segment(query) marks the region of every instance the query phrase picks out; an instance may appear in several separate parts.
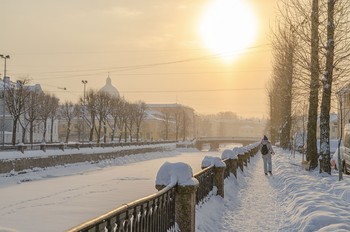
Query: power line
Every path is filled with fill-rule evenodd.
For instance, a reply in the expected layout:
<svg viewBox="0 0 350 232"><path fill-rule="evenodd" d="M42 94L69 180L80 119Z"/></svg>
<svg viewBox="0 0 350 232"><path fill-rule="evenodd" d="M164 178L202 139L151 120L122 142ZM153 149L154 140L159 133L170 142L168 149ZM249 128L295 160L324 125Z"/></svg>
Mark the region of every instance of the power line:
<svg viewBox="0 0 350 232"><path fill-rule="evenodd" d="M241 53L238 51L229 51L231 52L221 53L217 53L212 55L208 55L197 57L190 58L171 61L154 63L146 64L135 65L121 66L109 67L105 68L89 69L71 70L61 71L41 72L37 72L34 74L50 74L69 73L84 72L99 71L103 71L116 72L133 70L153 67L167 65L182 63L191 62L196 61L213 59L220 58L231 55L237 54ZM260 45L247 48L249 49L255 49L269 45L270 44L264 44Z"/></svg>
<svg viewBox="0 0 350 232"><path fill-rule="evenodd" d="M179 90L133 90L119 91L122 93L183 93L202 92L217 92L236 91L256 91L267 90L264 88L236 88L234 89L197 89ZM83 91L69 91L73 93L74 92L79 93ZM50 92L63 92L61 91L47 91Z"/></svg>
<svg viewBox="0 0 350 232"><path fill-rule="evenodd" d="M265 90L265 88L242 88L240 89L200 89L182 90L148 90L142 91L138 90L132 91L121 91L124 93L183 93L202 92L216 92L235 91L252 91L261 90Z"/></svg>

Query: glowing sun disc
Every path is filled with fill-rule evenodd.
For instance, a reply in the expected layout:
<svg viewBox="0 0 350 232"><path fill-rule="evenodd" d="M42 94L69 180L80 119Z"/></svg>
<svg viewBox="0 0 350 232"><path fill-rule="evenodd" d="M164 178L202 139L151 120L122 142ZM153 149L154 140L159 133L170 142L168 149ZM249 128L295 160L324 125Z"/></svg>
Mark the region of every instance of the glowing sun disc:
<svg viewBox="0 0 350 232"><path fill-rule="evenodd" d="M257 20L250 6L243 2L243 0L213 0L206 8L201 18L199 29L199 33L205 46L214 52L222 55L224 59L231 59L251 45L255 39L257 32Z"/></svg>

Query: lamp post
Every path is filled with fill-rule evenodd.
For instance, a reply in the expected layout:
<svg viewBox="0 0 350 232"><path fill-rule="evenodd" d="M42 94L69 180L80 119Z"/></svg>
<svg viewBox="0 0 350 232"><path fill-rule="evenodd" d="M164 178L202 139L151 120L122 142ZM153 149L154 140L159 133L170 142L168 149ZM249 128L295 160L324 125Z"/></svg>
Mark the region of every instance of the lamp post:
<svg viewBox="0 0 350 232"><path fill-rule="evenodd" d="M85 102L86 84L89 82L86 80L82 80L83 86L84 84L84 88L83 103L83 118L82 133L82 141L84 144L84 136L85 132L84 134L85 128Z"/></svg>
<svg viewBox="0 0 350 232"><path fill-rule="evenodd" d="M10 59L10 57L11 56L7 55L0 54L0 57L4 59L4 69L3 86L3 116L2 133L2 144L4 147L5 143L5 112L6 108L5 105L5 83L6 71L6 67L7 59Z"/></svg>

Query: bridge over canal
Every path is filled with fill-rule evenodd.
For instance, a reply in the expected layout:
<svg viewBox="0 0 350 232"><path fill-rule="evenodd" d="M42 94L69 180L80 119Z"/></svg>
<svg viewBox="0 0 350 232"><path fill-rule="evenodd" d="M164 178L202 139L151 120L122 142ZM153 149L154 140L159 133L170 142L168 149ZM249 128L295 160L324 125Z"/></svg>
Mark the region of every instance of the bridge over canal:
<svg viewBox="0 0 350 232"><path fill-rule="evenodd" d="M260 141L262 139L259 137L200 137L195 140L195 147L200 150L202 150L203 146L203 145L208 144L210 145L210 149L218 149L220 144L231 143L238 143L243 145L243 146Z"/></svg>

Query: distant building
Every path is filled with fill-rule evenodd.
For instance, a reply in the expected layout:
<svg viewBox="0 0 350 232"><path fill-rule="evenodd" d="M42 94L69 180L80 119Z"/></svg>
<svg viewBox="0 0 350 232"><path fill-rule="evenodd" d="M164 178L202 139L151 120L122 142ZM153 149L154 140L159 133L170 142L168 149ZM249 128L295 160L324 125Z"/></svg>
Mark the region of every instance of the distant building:
<svg viewBox="0 0 350 232"><path fill-rule="evenodd" d="M108 76L106 80L106 84L98 91L100 92L104 92L109 94L114 97L120 97L119 91L115 88L112 84L111 78Z"/></svg>
<svg viewBox="0 0 350 232"><path fill-rule="evenodd" d="M145 140L175 140L192 139L195 137L196 125L196 120L195 116L194 109L190 107L175 103L176 104L147 104L146 117L144 121L141 126L141 137Z"/></svg>
<svg viewBox="0 0 350 232"><path fill-rule="evenodd" d="M266 121L261 119L246 119L234 118L228 119L213 117L201 117L198 123L198 129L197 133L198 137L245 137L260 138L264 134L264 130L266 125Z"/></svg>

